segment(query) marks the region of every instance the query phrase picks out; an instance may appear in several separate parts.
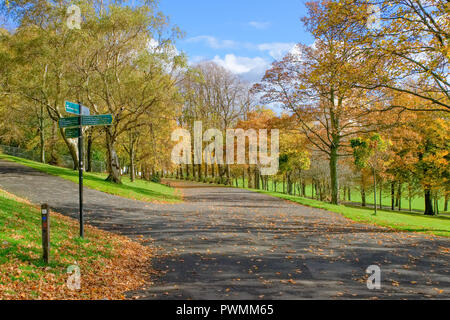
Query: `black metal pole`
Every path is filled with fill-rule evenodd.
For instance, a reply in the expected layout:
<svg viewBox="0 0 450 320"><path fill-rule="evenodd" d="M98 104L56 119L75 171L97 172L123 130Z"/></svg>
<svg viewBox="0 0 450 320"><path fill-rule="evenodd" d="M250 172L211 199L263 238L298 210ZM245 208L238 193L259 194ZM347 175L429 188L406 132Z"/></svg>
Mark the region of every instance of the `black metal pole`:
<svg viewBox="0 0 450 320"><path fill-rule="evenodd" d="M78 138L79 156L79 213L80 233L80 237L84 239L84 232L83 211L83 164L84 166L83 159L83 143L82 120L82 108L81 103L77 103L79 104L79 134Z"/></svg>

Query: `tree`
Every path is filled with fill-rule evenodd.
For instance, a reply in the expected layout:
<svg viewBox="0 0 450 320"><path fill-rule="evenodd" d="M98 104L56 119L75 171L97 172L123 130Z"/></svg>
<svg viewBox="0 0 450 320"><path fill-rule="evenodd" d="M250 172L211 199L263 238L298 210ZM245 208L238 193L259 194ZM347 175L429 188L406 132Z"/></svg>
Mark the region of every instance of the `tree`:
<svg viewBox="0 0 450 320"><path fill-rule="evenodd" d="M120 136L127 132L134 132L139 128L148 124L149 117L153 119L174 116L175 109L179 107L179 99L175 85L177 80L172 74L184 64L184 59L175 54L170 39L160 39L158 46L154 42L154 36L163 34L167 24L165 16L160 15L156 16L153 12L154 7L140 6L133 8L110 5L106 14L93 21L83 40L82 51L74 62L78 71L78 89L81 96L94 114L109 113L113 115L114 121L112 125L105 128L107 153L108 180L115 183L121 183L120 174L120 166L116 150L116 144ZM153 43L153 48L148 47Z"/></svg>
<svg viewBox="0 0 450 320"><path fill-rule="evenodd" d="M444 194L449 184L450 172L448 164L450 159L449 152L450 148L449 143L449 135L450 133L448 121L437 113L411 112L405 114L400 127L391 132L389 137L392 142L393 159L392 163L388 169L392 176L401 182L416 183L420 186L424 195L426 215L434 215L436 211L433 207L433 200L439 193ZM414 103L409 105L414 107ZM420 100L418 97L414 100Z"/></svg>
<svg viewBox="0 0 450 320"><path fill-rule="evenodd" d="M202 62L194 67L185 79L183 89L186 98L182 119L180 119L180 125L193 131L193 121L202 121L204 127L208 125L221 131L224 137L227 129L233 128L242 117L251 110L251 101L249 93L249 85L241 80L241 79L224 68L212 62ZM230 181L230 170L228 165L217 164L220 181L228 184ZM214 163L212 163L211 168L214 176ZM205 164L205 170L207 170L207 164ZM226 156L226 149L223 154Z"/></svg>
<svg viewBox="0 0 450 320"><path fill-rule="evenodd" d="M372 169L373 176L374 196L374 204L375 216L377 213L377 175L379 171L383 169L386 165L386 159L385 152L387 149L389 142L385 140L378 134L373 134L368 137L364 138L351 139L351 145L353 149L353 153L356 166L360 168L364 168L368 166Z"/></svg>
<svg viewBox="0 0 450 320"><path fill-rule="evenodd" d="M303 19L307 29L315 36L315 43L310 46L300 45L280 61L274 62L271 69L267 71L261 83L254 86L254 91L262 95L261 99L265 103L280 103L297 117L299 128L315 148L327 155L329 162L331 189L332 197L331 202L335 204L339 203L338 160L340 156L349 155L349 138L376 130L378 119L370 114L377 112L380 107L376 102L378 97L370 94L367 90L358 88L357 84L371 76L368 72L376 62L365 58L364 54L360 47L354 46L352 39L353 35L359 32L359 28L351 29L341 29L340 25L345 25L345 21L336 22L333 28L324 28L323 19L333 19L328 8L330 1L308 2L308 16Z"/></svg>
<svg viewBox="0 0 450 320"><path fill-rule="evenodd" d="M450 112L449 54L450 29L449 6L448 1L436 0L425 1L419 0L376 0L372 1L360 0L338 0L337 2L331 1L328 10L333 18L324 19L323 28L330 28L337 27L344 29L359 25L361 32L353 34L353 45L363 47L366 58L378 60L377 67L372 70L372 76L359 84L360 87L373 90L387 89L394 94L405 94L420 98L422 102L420 106L413 109L408 104L390 104L388 108L399 108L408 110L437 111ZM379 18L379 22L373 20Z"/></svg>

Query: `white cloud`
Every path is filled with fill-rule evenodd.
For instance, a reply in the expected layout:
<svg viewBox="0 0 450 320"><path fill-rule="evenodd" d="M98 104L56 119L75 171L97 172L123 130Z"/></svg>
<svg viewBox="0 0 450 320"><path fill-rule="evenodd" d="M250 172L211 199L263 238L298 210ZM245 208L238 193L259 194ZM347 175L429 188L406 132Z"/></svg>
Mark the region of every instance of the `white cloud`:
<svg viewBox="0 0 450 320"><path fill-rule="evenodd" d="M272 24L269 22L262 22L256 21L252 21L248 23L248 25L257 29L267 29Z"/></svg>
<svg viewBox="0 0 450 320"><path fill-rule="evenodd" d="M266 43L257 45L258 50L263 51L267 51L271 57L275 59L275 60L279 60L281 59L289 52L294 48L296 44L294 43L286 43L277 42L273 43Z"/></svg>
<svg viewBox="0 0 450 320"><path fill-rule="evenodd" d="M189 65L194 65L203 61L209 60L207 58L207 57L199 55L195 56L194 56L188 59L190 60L188 61Z"/></svg>
<svg viewBox="0 0 450 320"><path fill-rule="evenodd" d="M301 47L300 49L299 45L295 45L289 52L291 54L295 56L296 54L296 56L300 56L301 54ZM314 47L315 43L311 46Z"/></svg>
<svg viewBox="0 0 450 320"><path fill-rule="evenodd" d="M204 35L203 36L199 36L190 38L185 41L189 43L194 43L203 42L207 44L210 47L214 49L234 48L238 46L238 45L235 41L231 40L221 40L216 38L212 36L208 36Z"/></svg>
<svg viewBox="0 0 450 320"><path fill-rule="evenodd" d="M296 44L292 42L275 42L271 43L255 44L247 42L239 42L231 40L222 40L215 37L206 35L201 36L193 37L186 40L186 42L191 43L196 43L203 42L208 46L213 49L243 49L263 52L267 52L273 59L278 60L282 59L284 56L294 48Z"/></svg>
<svg viewBox="0 0 450 320"><path fill-rule="evenodd" d="M232 72L251 82L255 82L260 81L265 72L270 65L270 62L263 58L259 57L251 58L247 57L243 57L237 56L233 54L228 54L223 58L216 55L212 61Z"/></svg>

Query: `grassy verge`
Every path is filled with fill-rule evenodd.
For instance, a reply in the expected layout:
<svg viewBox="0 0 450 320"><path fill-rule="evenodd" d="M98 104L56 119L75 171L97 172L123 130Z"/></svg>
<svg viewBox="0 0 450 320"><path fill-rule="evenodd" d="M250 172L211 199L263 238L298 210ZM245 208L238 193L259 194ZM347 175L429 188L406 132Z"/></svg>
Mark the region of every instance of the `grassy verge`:
<svg viewBox="0 0 450 320"><path fill-rule="evenodd" d="M51 212L51 252L49 265L45 265L42 259L40 212L38 208L0 189L0 299L123 299L123 292L141 287L148 275L148 261L152 255L151 250L127 238L99 230L86 225L86 238L83 240L78 237L78 226L77 221L56 213ZM71 291L66 284L68 278L67 267L76 264L80 267L81 274L81 291Z"/></svg>
<svg viewBox="0 0 450 320"><path fill-rule="evenodd" d="M123 184L119 185L105 181L106 177L106 174L92 173L84 173L84 185L90 188L98 190L107 193L141 201L168 203L176 203L181 201L181 197L177 194L175 189L169 187L161 184L140 180L133 181L132 183L128 177L122 177ZM67 180L78 183L78 172L70 169L53 166L29 160L2 154L0 154L0 159L3 159L16 162L23 165L39 170L52 175L58 176Z"/></svg>
<svg viewBox="0 0 450 320"><path fill-rule="evenodd" d="M251 189L255 191L315 208L323 209L341 214L347 218L357 222L368 223L391 228L402 231L414 232L418 232L446 237L450 237L450 218L446 216L425 216L419 213L383 211L379 211L375 217L373 214L373 209L369 209L357 208L340 205L334 205L327 203L285 194Z"/></svg>
<svg viewBox="0 0 450 320"><path fill-rule="evenodd" d="M411 202L411 209L414 211L424 211L425 206L424 197L422 196L415 196ZM382 195L382 205L387 208L391 208L391 201L390 188L388 192L386 190L386 185L384 185L384 189ZM361 193L355 188L351 188L351 201L357 205L361 203ZM269 180L269 190L278 192L283 193L283 182L278 182L275 187L273 180ZM373 191L367 189L366 194L366 203L369 205L373 205ZM240 178L237 180L239 188L248 187L248 180ZM404 196L402 198L402 209L405 210L409 209L409 199ZM305 189L305 193L308 197L312 197L312 185L308 184ZM445 200L442 198L438 200L440 212L443 212ZM344 193L342 189L340 197L342 200L344 197ZM377 195L377 204L379 204L379 189ZM233 179L233 186L236 186L236 181ZM408 192L402 191L404 195Z"/></svg>

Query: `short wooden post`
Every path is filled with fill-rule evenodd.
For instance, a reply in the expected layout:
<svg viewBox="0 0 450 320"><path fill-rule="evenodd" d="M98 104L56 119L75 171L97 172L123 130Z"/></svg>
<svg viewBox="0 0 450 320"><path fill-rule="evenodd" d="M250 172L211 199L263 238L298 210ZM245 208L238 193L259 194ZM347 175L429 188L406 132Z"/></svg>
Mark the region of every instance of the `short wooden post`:
<svg viewBox="0 0 450 320"><path fill-rule="evenodd" d="M42 204L41 207L41 211L42 231L42 235L43 255L43 259L47 265L49 261L50 245L50 214L49 209L47 204Z"/></svg>

